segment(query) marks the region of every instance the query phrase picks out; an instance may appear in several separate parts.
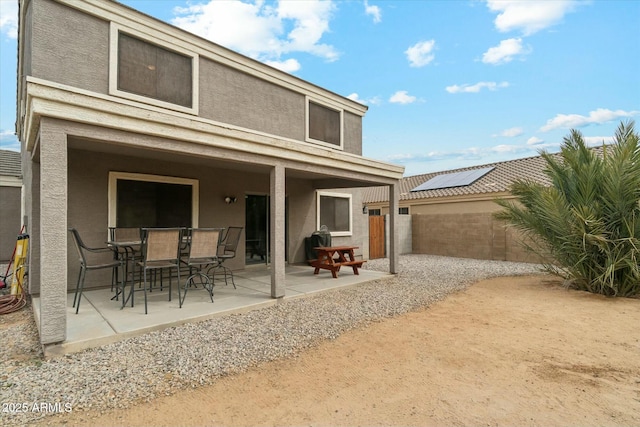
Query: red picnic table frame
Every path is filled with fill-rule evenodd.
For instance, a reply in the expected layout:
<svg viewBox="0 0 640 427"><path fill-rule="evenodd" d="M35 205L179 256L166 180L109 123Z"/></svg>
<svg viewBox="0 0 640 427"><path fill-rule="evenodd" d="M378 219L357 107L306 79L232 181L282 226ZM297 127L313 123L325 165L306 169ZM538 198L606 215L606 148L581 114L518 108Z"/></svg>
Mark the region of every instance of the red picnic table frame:
<svg viewBox="0 0 640 427"><path fill-rule="evenodd" d="M337 246L333 247L318 247L312 248L316 251L318 258L313 260L309 263L314 267L315 267L314 274L318 274L320 269L326 269L331 271L333 278L337 278L337 274L342 266L348 266L352 268L355 275L359 275L358 268L362 267L364 260L355 260L354 254L354 250L358 248L357 246Z"/></svg>

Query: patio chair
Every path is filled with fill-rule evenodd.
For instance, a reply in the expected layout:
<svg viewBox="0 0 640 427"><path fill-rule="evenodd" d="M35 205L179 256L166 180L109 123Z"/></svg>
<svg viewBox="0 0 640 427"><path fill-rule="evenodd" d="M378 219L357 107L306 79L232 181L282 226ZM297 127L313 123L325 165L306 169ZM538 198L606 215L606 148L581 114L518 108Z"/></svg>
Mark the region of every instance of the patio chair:
<svg viewBox="0 0 640 427"><path fill-rule="evenodd" d="M224 262L229 259L235 258L243 227L236 227L232 226L227 228L226 234L218 246L217 255L218 263L209 269L212 278L215 282L216 271L221 271L225 279L225 285L229 285L227 280L230 276L234 289L237 289L235 284L232 270L225 266L224 267Z"/></svg>
<svg viewBox="0 0 640 427"><path fill-rule="evenodd" d="M189 269L189 277L185 280L184 293L181 299L179 292L180 308L184 302L189 287L193 286L197 287L196 280L209 292L211 302L213 302L213 293L214 281L206 274L201 270L209 265L214 265L218 263L217 250L222 233L222 229L216 228L195 228L188 231L190 235L187 247L187 258L184 262Z"/></svg>
<svg viewBox="0 0 640 427"><path fill-rule="evenodd" d="M180 247L182 239L183 228L143 228L142 231L144 238L142 244L142 260L136 264L141 268L143 277L143 286L145 302L145 314L148 314L147 301L147 289L151 290L152 283L147 281L147 272L175 268L177 272L178 287L180 283ZM168 300L171 301L172 286L171 273L169 276L169 291ZM133 295L135 291L132 285L130 296L133 305Z"/></svg>
<svg viewBox="0 0 640 427"><path fill-rule="evenodd" d="M134 266L137 262L141 260L141 244L133 244L129 245L118 245L116 248L116 256L127 261L125 268L125 283L129 273L132 275L132 283L134 280L133 274L134 268L129 271L129 261ZM142 238L141 229L137 227L109 227L109 231L110 241L115 242L141 242Z"/></svg>
<svg viewBox="0 0 640 427"><path fill-rule="evenodd" d="M77 250L80 264L80 269L75 291L73 305L76 309L76 314L78 314L84 286L86 271L110 268L113 269L113 273L117 279L119 269L123 269L123 278L121 281L121 285L117 292L116 296L122 294L124 304L124 285L125 287L124 276L123 261L118 258L114 258L108 262L100 262L98 254L111 253L115 252L112 248L106 247L90 248L82 240L78 231L74 228L69 228L69 231L72 235L74 244ZM95 258L96 262L92 262Z"/></svg>

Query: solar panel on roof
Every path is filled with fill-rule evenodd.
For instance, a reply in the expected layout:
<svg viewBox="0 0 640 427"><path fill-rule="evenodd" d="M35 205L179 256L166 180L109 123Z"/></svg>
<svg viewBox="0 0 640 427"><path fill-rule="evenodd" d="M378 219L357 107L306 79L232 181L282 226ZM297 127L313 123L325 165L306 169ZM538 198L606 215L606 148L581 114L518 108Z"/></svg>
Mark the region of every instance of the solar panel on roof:
<svg viewBox="0 0 640 427"><path fill-rule="evenodd" d="M475 169L454 173L438 175L411 190L411 192L430 190L458 187L470 185L494 169L494 167Z"/></svg>

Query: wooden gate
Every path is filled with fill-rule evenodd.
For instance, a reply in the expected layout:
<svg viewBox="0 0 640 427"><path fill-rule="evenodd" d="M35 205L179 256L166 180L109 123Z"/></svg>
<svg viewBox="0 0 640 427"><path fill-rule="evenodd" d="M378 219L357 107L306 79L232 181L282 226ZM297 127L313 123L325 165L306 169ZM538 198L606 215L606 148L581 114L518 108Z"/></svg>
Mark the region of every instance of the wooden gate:
<svg viewBox="0 0 640 427"><path fill-rule="evenodd" d="M369 259L385 258L385 216L369 216L369 235L370 239L369 244Z"/></svg>

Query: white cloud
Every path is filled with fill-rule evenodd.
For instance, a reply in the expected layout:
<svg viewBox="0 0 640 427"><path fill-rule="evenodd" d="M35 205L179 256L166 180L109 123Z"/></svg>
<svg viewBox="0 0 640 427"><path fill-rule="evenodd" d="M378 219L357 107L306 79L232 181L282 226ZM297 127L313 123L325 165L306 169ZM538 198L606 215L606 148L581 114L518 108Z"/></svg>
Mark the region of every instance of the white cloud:
<svg viewBox="0 0 640 427"><path fill-rule="evenodd" d="M466 84L462 85L455 85L449 86L445 88L446 91L453 94L458 93L478 93L481 89L485 88L491 91L494 91L500 88L505 88L509 86L509 82L503 82L499 83L493 82L479 82L473 85Z"/></svg>
<svg viewBox="0 0 640 427"><path fill-rule="evenodd" d="M432 53L435 47L435 40L429 40L427 41L421 41L410 47L405 51L411 67L421 67L426 65L430 63L436 56Z"/></svg>
<svg viewBox="0 0 640 427"><path fill-rule="evenodd" d="M600 124L624 118L629 118L634 116L640 114L640 111L628 111L618 110L614 111L601 108L590 112L588 116L579 115L577 114L559 114L552 119L548 120L546 124L539 131L546 132L560 128L578 128L593 124Z"/></svg>
<svg viewBox="0 0 640 427"><path fill-rule="evenodd" d="M18 23L18 0L0 0L0 32L4 34L11 39L17 39Z"/></svg>
<svg viewBox="0 0 640 427"><path fill-rule="evenodd" d="M298 71L301 67L300 63L296 60L291 58L283 61L268 61L270 60L265 61L266 64L285 72L292 73Z"/></svg>
<svg viewBox="0 0 640 427"><path fill-rule="evenodd" d="M575 0L529 0L525 1L519 0L487 0L487 6L491 12L498 13L494 23L497 30L501 32L507 32L517 30L522 32L525 36L530 35L561 22L565 15L575 10L580 3Z"/></svg>
<svg viewBox="0 0 640 427"><path fill-rule="evenodd" d="M537 137L530 137L526 142L527 145L531 146L538 145L544 142L545 141Z"/></svg>
<svg viewBox="0 0 640 427"><path fill-rule="evenodd" d="M381 9L377 6L373 5L369 5L368 1L366 0L364 2L365 10L366 15L371 15L374 23L378 23L381 22Z"/></svg>
<svg viewBox="0 0 640 427"><path fill-rule="evenodd" d="M532 49L523 47L521 38L512 38L510 39L502 40L498 46L489 48L483 55L482 62L485 63L497 65L507 63L511 61L516 57L522 57L530 53Z"/></svg>
<svg viewBox="0 0 640 427"><path fill-rule="evenodd" d="M506 129L501 132L502 133L491 135L494 137L500 136L503 137L515 137L519 136L523 134L523 129L520 127L514 127L512 128Z"/></svg>
<svg viewBox="0 0 640 427"><path fill-rule="evenodd" d="M210 0L202 4L192 4L186 7L174 9L175 18L171 21L174 25L229 48L282 69L288 70L299 69L299 63L295 60L281 59L283 55L299 52L309 53L333 62L340 56L333 46L321 43L322 36L329 31L329 24L335 5L330 1L311 0L307 1L280 1L274 7L261 0L246 2L238 0L216 1Z"/></svg>
<svg viewBox="0 0 640 427"><path fill-rule="evenodd" d="M349 95L348 94L347 98L365 105L380 105L382 102L380 98L376 96L368 99L361 99L357 93L353 93Z"/></svg>
<svg viewBox="0 0 640 427"><path fill-rule="evenodd" d="M612 136L595 136L589 137L583 136L583 140L584 140L587 146L600 146L603 144L613 144L614 142L614 137Z"/></svg>
<svg viewBox="0 0 640 427"><path fill-rule="evenodd" d="M2 130L0 133L0 149L5 150L16 151L20 151L21 147L20 143L17 138L14 131L8 130Z"/></svg>
<svg viewBox="0 0 640 427"><path fill-rule="evenodd" d="M367 103L367 101L360 98L358 94L356 93L352 93L345 97L359 103L366 105Z"/></svg>
<svg viewBox="0 0 640 427"><path fill-rule="evenodd" d="M418 99L414 96L409 95L407 91L398 91L392 95L389 100L389 102L393 103L406 104L410 104L416 101Z"/></svg>
<svg viewBox="0 0 640 427"><path fill-rule="evenodd" d="M523 147L516 145L509 145L501 144L503 145L499 145L492 147L490 147L490 151L494 152L503 153L514 153L523 151Z"/></svg>

